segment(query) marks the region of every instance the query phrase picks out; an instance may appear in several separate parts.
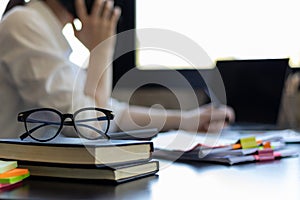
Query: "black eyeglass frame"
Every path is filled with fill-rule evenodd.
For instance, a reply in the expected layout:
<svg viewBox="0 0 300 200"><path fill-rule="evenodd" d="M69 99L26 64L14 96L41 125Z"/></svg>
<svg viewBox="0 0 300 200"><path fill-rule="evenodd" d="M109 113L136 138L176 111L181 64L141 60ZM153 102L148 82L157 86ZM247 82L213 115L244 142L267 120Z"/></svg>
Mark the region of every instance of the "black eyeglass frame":
<svg viewBox="0 0 300 200"><path fill-rule="evenodd" d="M24 124L26 132L20 135L20 139L23 140L28 137L32 138L34 140L41 142L46 142L52 140L59 135L64 125L65 126L73 126L76 132L77 133L83 137L87 139L90 139L81 134L78 130L74 121L74 117L75 119L79 112L80 113L84 111L92 110L99 111L105 114L105 119L102 118L104 117L98 118L97 117L98 121L102 121L107 120L107 127L104 133L103 133L106 138L106 139L110 139L110 137L107 133L109 129L110 125L110 121L114 119L114 116L113 111L105 109L94 107L88 107L77 110L73 115L69 113L65 114L64 114L55 109L51 108L39 108L21 112L18 114L17 119L19 122L24 122ZM26 121L28 117L29 116L33 113L35 112L39 112L40 111L48 111L56 113L60 118L60 126L57 131L57 132L53 137L46 139L39 139L32 136L31 133L32 133L40 127L36 128L37 129L28 130L27 124ZM68 118L72 120L70 121L64 121ZM97 139L99 138L94 138Z"/></svg>

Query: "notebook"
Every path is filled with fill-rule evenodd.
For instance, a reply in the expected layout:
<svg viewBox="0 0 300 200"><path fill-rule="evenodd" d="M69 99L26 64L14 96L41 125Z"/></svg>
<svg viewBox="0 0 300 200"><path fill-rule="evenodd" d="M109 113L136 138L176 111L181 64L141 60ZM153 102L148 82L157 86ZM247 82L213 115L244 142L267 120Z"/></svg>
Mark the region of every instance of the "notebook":
<svg viewBox="0 0 300 200"><path fill-rule="evenodd" d="M277 119L278 119L284 85L286 79L290 69L289 64L289 59L285 58L280 59L268 59L246 60L238 60L218 61L216 65L224 82L225 92L226 90L227 105L231 106L235 111L236 115L236 123L229 127L232 129L272 129L277 128Z"/></svg>

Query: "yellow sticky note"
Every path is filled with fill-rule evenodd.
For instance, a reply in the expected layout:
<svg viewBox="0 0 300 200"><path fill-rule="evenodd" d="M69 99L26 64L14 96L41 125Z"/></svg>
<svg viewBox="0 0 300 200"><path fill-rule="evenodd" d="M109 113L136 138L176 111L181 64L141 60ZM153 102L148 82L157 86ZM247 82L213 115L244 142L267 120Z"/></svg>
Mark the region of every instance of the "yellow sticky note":
<svg viewBox="0 0 300 200"><path fill-rule="evenodd" d="M242 148L243 149L256 148L258 146L256 140L256 138L254 137L249 137L245 138L241 138L240 141Z"/></svg>

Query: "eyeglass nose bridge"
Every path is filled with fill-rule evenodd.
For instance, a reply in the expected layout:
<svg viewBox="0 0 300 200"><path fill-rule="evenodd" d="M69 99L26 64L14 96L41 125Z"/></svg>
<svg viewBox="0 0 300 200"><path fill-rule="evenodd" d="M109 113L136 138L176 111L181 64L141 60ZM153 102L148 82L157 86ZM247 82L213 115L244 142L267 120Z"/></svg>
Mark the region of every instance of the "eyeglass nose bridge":
<svg viewBox="0 0 300 200"><path fill-rule="evenodd" d="M65 114L62 115L63 124L69 126L74 126L74 115L69 113ZM71 121L66 121L67 118L71 119Z"/></svg>

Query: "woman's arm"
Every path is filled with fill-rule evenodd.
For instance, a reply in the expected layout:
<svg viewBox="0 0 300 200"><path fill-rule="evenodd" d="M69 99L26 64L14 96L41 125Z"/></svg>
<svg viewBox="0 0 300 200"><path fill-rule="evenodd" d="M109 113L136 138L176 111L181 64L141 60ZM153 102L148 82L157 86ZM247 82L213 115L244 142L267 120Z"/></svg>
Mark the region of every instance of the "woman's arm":
<svg viewBox="0 0 300 200"><path fill-rule="evenodd" d="M111 95L112 83L112 62L116 39L115 35L117 23L121 13L120 8L113 8L113 1L96 0L93 7L90 16L87 12L87 10L83 0L76 0L76 7L79 18L82 23L82 29L78 30L74 27L75 36L90 50L90 55L89 64L87 72L87 77L85 85L85 94L94 98L95 98L97 107L107 107L107 103Z"/></svg>
<svg viewBox="0 0 300 200"><path fill-rule="evenodd" d="M121 130L130 130L144 128L157 128L161 131L166 131L171 130L180 129L193 132L215 132L220 130L229 123L234 121L234 112L231 108L224 106L217 108L215 108L210 104L188 111L172 110L167 110L154 108L150 108L135 106L131 106L126 109L123 113L118 125Z"/></svg>

